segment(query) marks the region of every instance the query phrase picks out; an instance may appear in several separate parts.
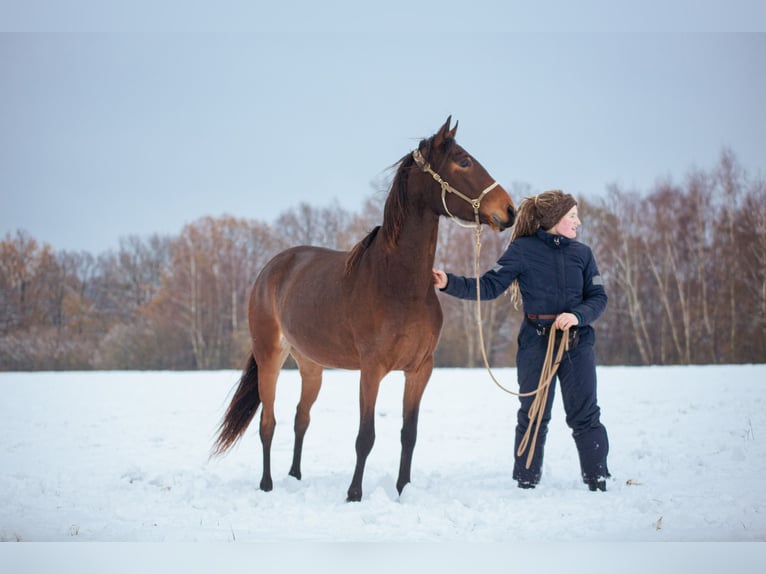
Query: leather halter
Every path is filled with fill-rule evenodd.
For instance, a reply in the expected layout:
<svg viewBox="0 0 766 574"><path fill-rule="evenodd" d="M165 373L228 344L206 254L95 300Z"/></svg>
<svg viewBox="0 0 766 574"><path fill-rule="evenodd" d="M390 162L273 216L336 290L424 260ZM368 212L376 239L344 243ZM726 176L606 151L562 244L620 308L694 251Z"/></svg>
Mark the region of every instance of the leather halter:
<svg viewBox="0 0 766 574"><path fill-rule="evenodd" d="M429 163L425 160L419 149L412 151L412 156L415 163L423 172L429 173L440 186L443 205L446 212L454 221L463 227L472 227L480 225L479 210L481 202L485 195L497 186L499 182L495 181L483 190L476 199L470 198L453 187L431 168ZM446 192L451 193L471 204L474 210L475 222L473 225L463 225L449 210L446 203Z"/></svg>

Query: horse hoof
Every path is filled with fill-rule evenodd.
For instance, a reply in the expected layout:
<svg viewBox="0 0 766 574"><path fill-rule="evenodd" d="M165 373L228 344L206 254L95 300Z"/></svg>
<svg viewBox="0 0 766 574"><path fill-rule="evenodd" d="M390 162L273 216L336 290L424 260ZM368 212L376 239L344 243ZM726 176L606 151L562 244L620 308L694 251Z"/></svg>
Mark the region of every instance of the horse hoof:
<svg viewBox="0 0 766 574"><path fill-rule="evenodd" d="M297 479L297 480L301 480L302 476L300 470L295 470L291 469L288 474L293 477Z"/></svg>
<svg viewBox="0 0 766 574"><path fill-rule="evenodd" d="M271 492L273 488L273 484L271 480L262 479L260 485L260 489L265 492Z"/></svg>
<svg viewBox="0 0 766 574"><path fill-rule="evenodd" d="M349 489L347 496L346 502L360 502L362 497L362 493L361 490L351 489Z"/></svg>

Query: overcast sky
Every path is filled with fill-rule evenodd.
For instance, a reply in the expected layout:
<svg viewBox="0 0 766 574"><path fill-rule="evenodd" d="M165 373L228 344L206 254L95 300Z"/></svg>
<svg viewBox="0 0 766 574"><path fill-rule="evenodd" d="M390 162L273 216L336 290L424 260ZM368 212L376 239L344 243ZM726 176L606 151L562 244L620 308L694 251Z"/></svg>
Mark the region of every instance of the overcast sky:
<svg viewBox="0 0 766 574"><path fill-rule="evenodd" d="M441 1L442 11L430 18L423 3L392 2L388 12L364 12L364 3L310 2L308 12L297 2L282 2L234 21L225 31L198 15L179 26L168 11L154 7L164 25L152 23L151 12L110 11L98 2L48 2L31 0L24 5L40 10L34 19L3 2L0 17L0 129L0 236L21 228L57 249L86 250L96 254L116 247L120 236L179 233L184 224L206 215L229 214L272 222L279 214L304 202L323 208L334 201L355 212L385 178L387 168L436 131L450 113L459 122L458 139L509 191L515 182L529 184L534 192L554 188L588 196L602 195L610 182L646 192L662 177L681 182L691 168L713 169L724 147L730 149L753 178L766 176L766 34L736 32L764 30L766 8L755 7L738 19L714 10L710 2L666 4L662 15L640 8L606 13L589 9L593 2L566 9L551 20L514 8L514 2L462 3ZM698 16L691 25L686 17L695 5Z"/></svg>

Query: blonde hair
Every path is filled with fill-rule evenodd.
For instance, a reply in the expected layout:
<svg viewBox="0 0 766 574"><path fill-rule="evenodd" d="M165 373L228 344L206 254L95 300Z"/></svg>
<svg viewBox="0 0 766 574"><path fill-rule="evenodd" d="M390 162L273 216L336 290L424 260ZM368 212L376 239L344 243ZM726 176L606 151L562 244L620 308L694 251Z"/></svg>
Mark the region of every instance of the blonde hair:
<svg viewBox="0 0 766 574"><path fill-rule="evenodd" d="M532 236L541 228L547 231L553 227L577 203L573 196L560 190L549 190L534 196L524 198L517 211L516 222L512 230L511 243L520 237ZM518 278L510 284L508 291L514 308L518 309L522 301L518 282Z"/></svg>

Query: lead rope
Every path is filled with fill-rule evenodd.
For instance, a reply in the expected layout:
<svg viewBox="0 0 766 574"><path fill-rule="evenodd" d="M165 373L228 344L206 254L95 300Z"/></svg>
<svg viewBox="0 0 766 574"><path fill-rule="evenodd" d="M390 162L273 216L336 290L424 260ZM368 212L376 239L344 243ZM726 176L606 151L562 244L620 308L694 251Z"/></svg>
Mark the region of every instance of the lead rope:
<svg viewBox="0 0 766 574"><path fill-rule="evenodd" d="M520 442L516 453L519 458L529 446L525 466L526 470L530 468L535 451L540 426L544 415L550 384L562 360L564 351L568 350L568 329L564 331L554 359L555 337L556 329L552 328L549 333L547 349L536 394L528 413L529 424L525 433Z"/></svg>
<svg viewBox="0 0 766 574"><path fill-rule="evenodd" d="M481 227L477 225L475 233L476 237L474 265L474 275L476 279L477 323L481 351L485 366L493 382L504 392L519 397L535 396L528 413L529 423L526 431L520 442L516 456L521 457L529 445L525 467L529 470L533 458L539 432L547 401L550 384L557 371L565 352L569 347L568 329L564 330L557 350L555 350L555 338L557 329L551 324L546 352L537 389L526 393L517 393L508 389L497 380L490 367L483 337L480 286L480 271Z"/></svg>
<svg viewBox="0 0 766 574"><path fill-rule="evenodd" d="M474 268L474 274L476 278L477 304L477 323L481 351L485 366L494 383L506 393L520 397L536 395L530 409L530 423L518 449L517 456L521 456L530 438L533 425L535 429L525 468L530 468L539 428L545 408L549 385L558 368L565 350L568 350L568 329L564 331L555 360L552 362L554 352L556 327L551 326L547 351L537 389L527 393L516 393L504 387L495 377L490 367L483 337L480 292L480 276L479 269L481 245L481 226L479 212L480 203L484 196L499 184L495 181L482 191L476 199L471 199L451 186L436 173L425 160L418 148L412 152L412 156L417 166L423 171L430 174L441 187L441 198L445 211L453 221L462 227L474 227L476 236ZM454 194L471 204L474 210L474 223L467 225L460 222L449 210L446 203L446 192Z"/></svg>

